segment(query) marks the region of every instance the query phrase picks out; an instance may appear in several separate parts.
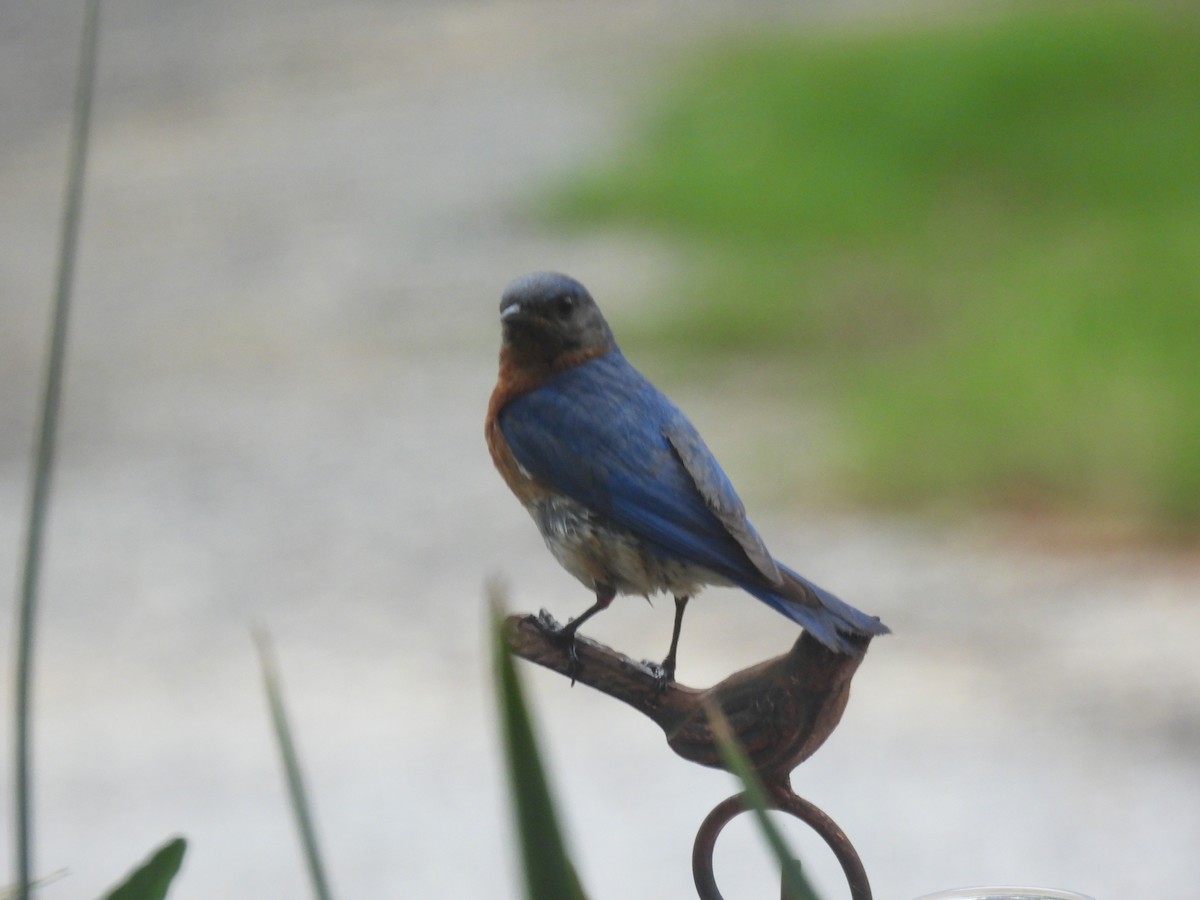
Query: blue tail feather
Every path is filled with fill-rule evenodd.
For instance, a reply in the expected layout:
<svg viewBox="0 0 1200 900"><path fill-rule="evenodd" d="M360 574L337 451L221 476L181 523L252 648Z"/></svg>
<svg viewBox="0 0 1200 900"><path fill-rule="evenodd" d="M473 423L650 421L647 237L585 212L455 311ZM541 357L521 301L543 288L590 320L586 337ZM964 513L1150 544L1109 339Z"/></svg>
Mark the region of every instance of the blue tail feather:
<svg viewBox="0 0 1200 900"><path fill-rule="evenodd" d="M854 656L861 655L862 649L846 637L870 637L889 633L890 629L877 617L866 614L784 566L779 566L785 577L783 589L774 589L755 584L742 585L747 591L801 626L823 645L837 652Z"/></svg>

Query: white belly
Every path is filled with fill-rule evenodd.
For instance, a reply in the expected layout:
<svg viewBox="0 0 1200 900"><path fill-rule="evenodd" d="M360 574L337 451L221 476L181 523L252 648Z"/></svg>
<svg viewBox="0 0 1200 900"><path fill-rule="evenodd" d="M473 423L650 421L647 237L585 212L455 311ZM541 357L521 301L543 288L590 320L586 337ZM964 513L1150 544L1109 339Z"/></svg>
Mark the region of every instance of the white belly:
<svg viewBox="0 0 1200 900"><path fill-rule="evenodd" d="M611 524L580 503L561 497L547 497L530 506L529 510L550 551L564 568L593 591L601 585L612 586L618 593L648 596L660 592L668 592L677 597L694 596L703 585L730 583L706 567L662 556L647 546L632 532Z"/></svg>

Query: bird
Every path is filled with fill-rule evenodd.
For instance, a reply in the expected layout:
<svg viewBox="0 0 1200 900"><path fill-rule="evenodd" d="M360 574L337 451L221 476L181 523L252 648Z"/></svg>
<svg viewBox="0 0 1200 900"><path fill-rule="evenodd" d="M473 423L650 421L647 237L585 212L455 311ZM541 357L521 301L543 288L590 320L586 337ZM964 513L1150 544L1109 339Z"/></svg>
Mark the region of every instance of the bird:
<svg viewBox="0 0 1200 900"><path fill-rule="evenodd" d="M490 455L501 476L533 519L549 551L563 568L594 593L595 602L558 632L573 656L577 629L620 595L672 594L676 603L670 647L657 672L664 682L674 681L683 616L688 602L704 585L736 586L789 618L832 652L859 657L869 638L890 632L878 617L867 615L775 560L751 522L730 480L684 413L628 362L593 297L578 280L558 272L533 272L512 280L502 292L499 314L502 335L497 382L488 402L484 431Z"/></svg>

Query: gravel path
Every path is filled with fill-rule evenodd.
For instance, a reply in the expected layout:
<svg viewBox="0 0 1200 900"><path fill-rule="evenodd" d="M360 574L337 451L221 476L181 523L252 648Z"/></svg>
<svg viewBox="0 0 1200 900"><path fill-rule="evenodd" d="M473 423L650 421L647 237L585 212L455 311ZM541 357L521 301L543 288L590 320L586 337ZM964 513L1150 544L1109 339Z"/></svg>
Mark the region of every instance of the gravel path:
<svg viewBox="0 0 1200 900"><path fill-rule="evenodd" d="M159 841L182 832L192 845L173 899L291 897L306 893L248 633L253 622L274 632L334 885L341 897L517 897L484 650L482 583L502 575L518 608L548 607L562 619L581 610L588 598L552 561L486 459L480 425L495 366L497 294L513 274L555 267L580 276L610 309L653 296L675 264L668 250L633 238L552 235L527 220L522 204L547 175L612 148L646 78L693 34L722 25L722 4L332 3L131 0L106 6L96 126L40 632L36 732L39 869L69 871L45 897L93 897ZM1200 879L1199 561L1163 551L1057 545L1001 522L954 529L882 517L784 513L739 458L742 399L675 383L644 361L696 420L743 487L776 554L889 622L897 633L872 648L842 729L795 777L796 788L835 816L857 844L881 898L905 898L968 882L1032 882L1072 888L1103 898L1189 896ZM76 3L25 0L0 11L0 548L18 547L79 23ZM676 763L652 729L603 697L527 671L584 880L598 898L688 898L690 840L704 813L732 789L728 777ZM698 685L786 647L794 636L781 618L737 593L714 591L690 610L679 676ZM670 604L624 601L588 631L636 656L660 656L670 631ZM773 896L762 852L748 824L722 841L717 867L728 897ZM796 837L826 897L840 896L832 860L803 833ZM0 582L15 585L15 550L0 553ZM4 641L2 689L11 695L11 645Z"/></svg>

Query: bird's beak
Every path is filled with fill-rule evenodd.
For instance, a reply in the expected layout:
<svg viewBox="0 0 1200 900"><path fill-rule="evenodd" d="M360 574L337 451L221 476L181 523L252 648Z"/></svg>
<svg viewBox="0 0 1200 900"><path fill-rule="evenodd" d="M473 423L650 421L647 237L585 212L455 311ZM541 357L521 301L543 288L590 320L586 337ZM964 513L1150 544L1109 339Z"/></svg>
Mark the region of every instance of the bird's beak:
<svg viewBox="0 0 1200 900"><path fill-rule="evenodd" d="M544 326L544 319L525 304L518 302L505 307L500 314L501 325L507 331L511 329L524 329L534 327Z"/></svg>

